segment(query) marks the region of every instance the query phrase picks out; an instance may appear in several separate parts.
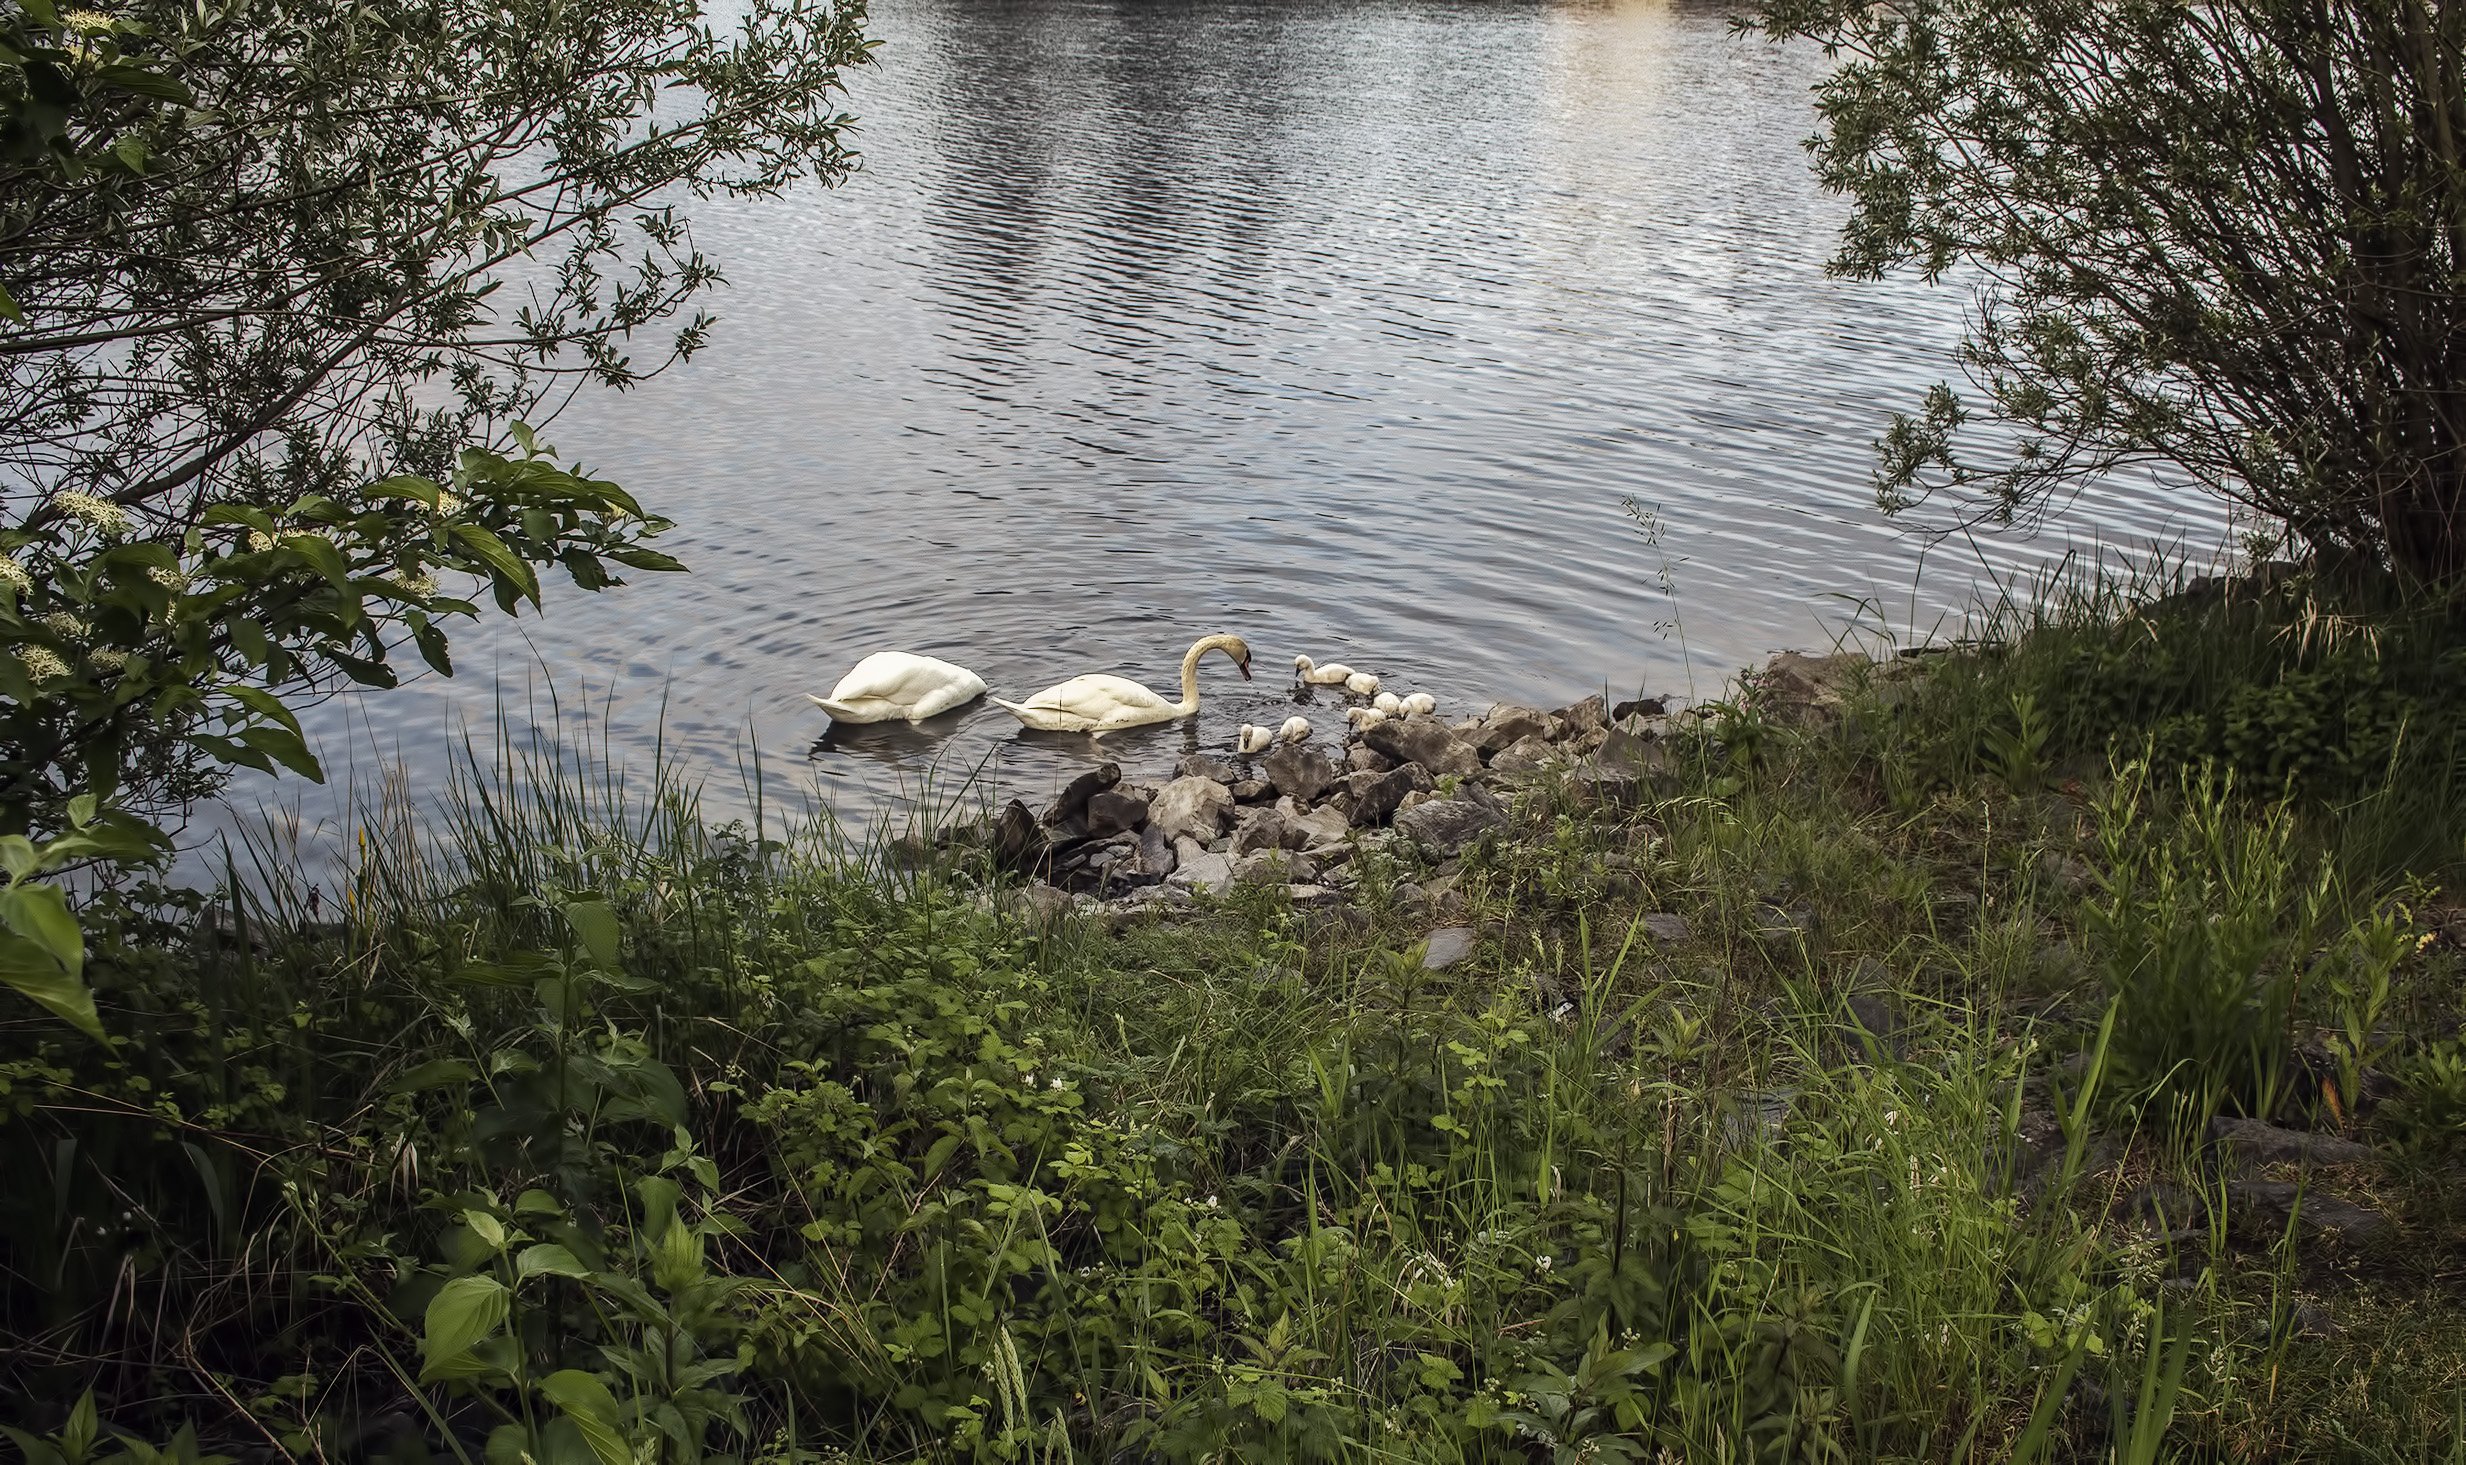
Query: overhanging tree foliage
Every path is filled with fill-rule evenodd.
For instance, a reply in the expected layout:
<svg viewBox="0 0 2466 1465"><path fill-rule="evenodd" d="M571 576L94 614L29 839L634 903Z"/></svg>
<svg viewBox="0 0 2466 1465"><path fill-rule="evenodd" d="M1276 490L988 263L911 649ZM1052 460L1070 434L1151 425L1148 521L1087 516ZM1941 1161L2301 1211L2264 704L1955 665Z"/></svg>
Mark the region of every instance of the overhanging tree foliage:
<svg viewBox="0 0 2466 1465"><path fill-rule="evenodd" d="M95 801L147 814L214 788L234 765L318 772L293 711L300 700L348 682L391 685L399 646L450 672L445 622L542 598L541 571L561 566L583 590L616 584L619 571L678 568L644 542L667 526L615 485L560 465L522 425L578 386L627 386L701 346L712 321L692 306L720 275L695 246L679 205L710 194L760 195L848 170L837 73L867 57L862 0L746 0L715 23L694 0L129 0L104 9L56 10L51 0L0 0L0 835L13 840L0 925L0 977L76 1016L75 932L23 879L64 859L125 856L152 832Z"/></svg>
<svg viewBox="0 0 2466 1465"><path fill-rule="evenodd" d="M1961 441L1968 405L1947 385L1893 424L1879 446L1878 488L1890 508L1948 489L1968 507L2006 517L2031 511L2064 487L2138 463L2172 464L2315 546L2361 551L2416 576L2453 580L2466 572L2466 6L2435 0L1766 0L1765 29L1820 40L1842 63L1817 89L1824 131L1811 145L1821 181L1857 203L1834 269L1868 278L1903 265L1976 279L1982 289L1960 363L1990 414L2018 436L1984 460Z"/></svg>

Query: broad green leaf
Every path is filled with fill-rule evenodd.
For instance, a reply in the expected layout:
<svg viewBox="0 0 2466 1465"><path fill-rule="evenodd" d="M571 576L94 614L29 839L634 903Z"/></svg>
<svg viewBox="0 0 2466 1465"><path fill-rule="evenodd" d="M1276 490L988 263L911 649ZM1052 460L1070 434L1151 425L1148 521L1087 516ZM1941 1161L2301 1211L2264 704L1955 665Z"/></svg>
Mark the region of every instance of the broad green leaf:
<svg viewBox="0 0 2466 1465"><path fill-rule="evenodd" d="M582 942L594 965L602 970L615 971L619 969L621 926L612 909L600 900L568 902L563 908L563 914Z"/></svg>
<svg viewBox="0 0 2466 1465"><path fill-rule="evenodd" d="M465 1223L479 1239L493 1251L502 1250L506 1243L508 1234L502 1222L489 1212L475 1209L466 1209L462 1215Z"/></svg>
<svg viewBox="0 0 2466 1465"><path fill-rule="evenodd" d="M518 1278L524 1280L541 1275L577 1278L588 1277L588 1271L566 1246L554 1243L538 1243L525 1248L518 1254L516 1262Z"/></svg>
<svg viewBox="0 0 2466 1465"><path fill-rule="evenodd" d="M581 1433L600 1465L631 1465L634 1454L619 1426L620 1406L604 1382L596 1376L572 1368L551 1374L538 1384L541 1394L560 1409Z"/></svg>
<svg viewBox="0 0 2466 1465"><path fill-rule="evenodd" d="M417 1093L476 1080L477 1074L468 1063L460 1059L440 1058L418 1065L395 1080L389 1091L399 1094Z"/></svg>
<svg viewBox="0 0 2466 1465"><path fill-rule="evenodd" d="M503 1326L510 1305L508 1291L495 1277L476 1275L456 1278L443 1285L426 1309L420 1346L424 1361L423 1378L433 1377L437 1369L464 1355Z"/></svg>
<svg viewBox="0 0 2466 1465"><path fill-rule="evenodd" d="M481 526L465 523L451 525L451 536L516 587L536 605L540 603L539 587L533 567L518 556L495 535Z"/></svg>
<svg viewBox="0 0 2466 1465"><path fill-rule="evenodd" d="M322 767L298 734L281 728L257 726L243 729L238 735L240 741L313 782L323 783L325 778Z"/></svg>
<svg viewBox="0 0 2466 1465"><path fill-rule="evenodd" d="M0 924L43 949L72 979L81 978L84 955L83 932L66 901L65 893L56 886L19 884L0 890Z"/></svg>
<svg viewBox="0 0 2466 1465"><path fill-rule="evenodd" d="M286 728L295 736L302 735L302 728L295 715L279 698L262 688L234 682L222 689L252 710Z"/></svg>
<svg viewBox="0 0 2466 1465"><path fill-rule="evenodd" d="M0 933L0 983L12 988L100 1042L105 1036L89 989L82 981L63 970L40 946L17 935Z"/></svg>
<svg viewBox="0 0 2466 1465"><path fill-rule="evenodd" d="M321 535L294 533L281 536L280 545L303 555L321 575L338 589L348 589L350 578L349 570L339 551L330 540Z"/></svg>
<svg viewBox="0 0 2466 1465"><path fill-rule="evenodd" d="M23 879L41 867L41 859L32 841L22 834L0 835L0 862L12 879Z"/></svg>

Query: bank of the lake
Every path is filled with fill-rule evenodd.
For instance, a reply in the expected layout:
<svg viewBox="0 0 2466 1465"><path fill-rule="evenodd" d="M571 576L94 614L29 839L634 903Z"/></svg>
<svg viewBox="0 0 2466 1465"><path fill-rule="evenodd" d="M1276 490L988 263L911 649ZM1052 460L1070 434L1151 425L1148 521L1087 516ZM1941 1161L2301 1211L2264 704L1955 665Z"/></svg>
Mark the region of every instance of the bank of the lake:
<svg viewBox="0 0 2466 1465"><path fill-rule="evenodd" d="M109 1458L91 1423L199 1454L367 1459L1317 1460L2453 1458L2466 1434L2466 910L2443 887L2463 865L2457 616L2277 572L2135 602L2090 596L1917 656L1787 658L1708 706L1510 709L1222 767L1122 768L1064 800L877 852L706 826L685 789L519 776L467 793L448 828L375 830L342 908L135 897L90 965L112 1046L27 1018L5 1028L8 1275L0 1395L31 1459Z"/></svg>

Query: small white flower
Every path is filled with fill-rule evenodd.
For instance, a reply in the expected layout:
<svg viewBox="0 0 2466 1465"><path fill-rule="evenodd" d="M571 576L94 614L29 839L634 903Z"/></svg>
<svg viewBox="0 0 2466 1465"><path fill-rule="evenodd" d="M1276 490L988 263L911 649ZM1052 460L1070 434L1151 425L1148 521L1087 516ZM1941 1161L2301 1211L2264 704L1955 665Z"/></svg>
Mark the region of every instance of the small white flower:
<svg viewBox="0 0 2466 1465"><path fill-rule="evenodd" d="M436 505L436 512L441 516L450 516L460 513L465 507L465 501L450 492L441 492Z"/></svg>
<svg viewBox="0 0 2466 1465"><path fill-rule="evenodd" d="M87 635L89 630L87 623L71 613L63 611L53 611L35 618L35 623L64 639L80 639Z"/></svg>
<svg viewBox="0 0 2466 1465"><path fill-rule="evenodd" d="M250 552L262 553L273 548L275 544L273 536L263 531L251 529L247 537L247 544Z"/></svg>
<svg viewBox="0 0 2466 1465"><path fill-rule="evenodd" d="M113 648L101 648L88 652L87 662L96 669L107 672L117 672L124 669L129 659L127 652Z"/></svg>
<svg viewBox="0 0 2466 1465"><path fill-rule="evenodd" d="M1221 1208L1220 1198L1216 1195L1210 1194L1203 1199L1202 1206L1211 1211L1215 1211Z"/></svg>
<svg viewBox="0 0 2466 1465"><path fill-rule="evenodd" d="M1048 1084L1049 1090L1056 1091L1062 1090L1066 1087L1065 1082L1061 1077L1057 1076L1051 1079Z"/></svg>
<svg viewBox="0 0 2466 1465"><path fill-rule="evenodd" d="M121 506L98 496L74 490L64 490L54 496L53 505L62 514L106 532L123 531L129 526L129 516Z"/></svg>
<svg viewBox="0 0 2466 1465"><path fill-rule="evenodd" d="M1537 1272L1546 1274L1551 1270L1554 1264L1554 1258L1549 1254L1541 1254L1535 1258L1533 1265Z"/></svg>
<svg viewBox="0 0 2466 1465"><path fill-rule="evenodd" d="M29 680L40 683L66 676L70 672L67 664L48 648L28 645L17 648L16 654Z"/></svg>
<svg viewBox="0 0 2466 1465"><path fill-rule="evenodd" d="M156 584L177 591L185 591L189 584L189 575L175 568L156 566L147 570L147 579Z"/></svg>
<svg viewBox="0 0 2466 1465"><path fill-rule="evenodd" d="M0 556L0 583L19 591L30 589L32 582L31 576L14 557Z"/></svg>
<svg viewBox="0 0 2466 1465"><path fill-rule="evenodd" d="M401 584L410 594L423 599L434 597L438 593L439 585L437 579L431 574L421 573L402 577Z"/></svg>

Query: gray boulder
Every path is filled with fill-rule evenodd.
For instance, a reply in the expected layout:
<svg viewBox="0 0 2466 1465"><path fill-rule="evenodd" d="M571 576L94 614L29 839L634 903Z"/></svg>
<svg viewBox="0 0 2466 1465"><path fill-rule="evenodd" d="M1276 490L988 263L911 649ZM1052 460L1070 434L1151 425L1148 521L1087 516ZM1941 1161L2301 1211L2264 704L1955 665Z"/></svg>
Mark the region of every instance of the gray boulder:
<svg viewBox="0 0 2466 1465"><path fill-rule="evenodd" d="M1236 884L1248 886L1316 881L1320 873L1317 862L1300 852L1284 849L1261 849L1236 858L1232 865L1232 878Z"/></svg>
<svg viewBox="0 0 2466 1465"><path fill-rule="evenodd" d="M1409 793L1430 790L1434 785L1427 771L1417 764L1405 763L1384 773L1358 773L1349 775L1343 782L1338 801L1352 824L1373 825L1383 821L1393 814Z"/></svg>
<svg viewBox="0 0 2466 1465"><path fill-rule="evenodd" d="M1307 833L1295 827L1275 808L1251 807L1239 811L1230 851L1238 858L1262 850L1303 848L1308 841Z"/></svg>
<svg viewBox="0 0 2466 1465"><path fill-rule="evenodd" d="M1167 883L1178 888L1214 895L1221 895L1231 888L1232 880L1232 864L1227 856L1209 851L1194 841L1185 838L1176 841L1173 847L1178 866Z"/></svg>
<svg viewBox="0 0 2466 1465"><path fill-rule="evenodd" d="M1530 735L1493 754L1490 765L1494 770L1504 773L1532 772L1561 759L1560 751L1547 739L1538 735Z"/></svg>
<svg viewBox="0 0 2466 1465"><path fill-rule="evenodd" d="M1323 807L1307 812L1301 810L1289 800L1279 800L1276 809L1288 825L1301 831L1305 837L1303 848L1342 843L1350 827L1342 812L1332 807Z"/></svg>
<svg viewBox="0 0 2466 1465"><path fill-rule="evenodd" d="M1119 764L1108 761L1074 779L1064 787L1054 804L1043 815L1043 822L1050 826L1063 825L1079 817L1097 794L1115 787L1122 779Z"/></svg>
<svg viewBox="0 0 2466 1465"><path fill-rule="evenodd" d="M1501 704L1492 708L1483 721L1475 746L1482 755L1494 755L1526 737L1547 736L1551 728L1550 716L1538 709L1518 704Z"/></svg>
<svg viewBox="0 0 2466 1465"><path fill-rule="evenodd" d="M1645 932L1657 946L1684 945L1691 937L1691 926L1683 916L1674 913L1658 912L1645 915L1640 919Z"/></svg>
<svg viewBox="0 0 2466 1465"><path fill-rule="evenodd" d="M1152 879L1160 880L1174 873L1178 865L1178 858L1172 842L1160 829L1150 822L1140 830L1140 847L1139 862L1141 873Z"/></svg>
<svg viewBox="0 0 2466 1465"><path fill-rule="evenodd" d="M1084 816L1085 830L1091 837L1100 838L1135 829L1147 822L1149 805L1147 798L1116 788L1099 791L1086 801Z"/></svg>
<svg viewBox="0 0 2466 1465"><path fill-rule="evenodd" d="M1496 810L1469 799L1442 799L1424 803L1396 814L1395 826L1400 837L1408 839L1436 858L1453 857L1484 833L1500 826L1505 820Z"/></svg>
<svg viewBox="0 0 2466 1465"><path fill-rule="evenodd" d="M1148 819L1172 839L1187 837L1206 842L1222 832L1233 815L1234 797L1226 786L1209 778L1187 775L1177 778L1158 792L1148 809Z"/></svg>
<svg viewBox="0 0 2466 1465"><path fill-rule="evenodd" d="M1301 744L1283 744L1271 751L1264 760L1264 771L1267 779L1280 794L1302 803L1314 802L1337 779L1337 772L1331 760L1317 749Z"/></svg>
<svg viewBox="0 0 2466 1465"><path fill-rule="evenodd" d="M1190 754L1181 759L1175 768L1175 778L1198 777L1229 786L1242 778L1240 772L1228 762L1205 754Z"/></svg>
<svg viewBox="0 0 2466 1465"><path fill-rule="evenodd" d="M1385 773L1395 767L1395 761L1378 752L1365 744L1355 744L1347 752L1347 768L1353 772Z"/></svg>
<svg viewBox="0 0 2466 1465"><path fill-rule="evenodd" d="M1553 716L1555 736L1563 740L1575 739L1605 730L1610 720L1605 699L1598 693L1558 710Z"/></svg>
<svg viewBox="0 0 2466 1465"><path fill-rule="evenodd" d="M2379 1212L2293 1182L2230 1181L2225 1188L2230 1228L2252 1241L2271 1241L2286 1234L2291 1221L2299 1238L2309 1241L2330 1236L2349 1248L2368 1248L2388 1241L2394 1230L2389 1220Z"/></svg>
<svg viewBox="0 0 2466 1465"><path fill-rule="evenodd" d="M2247 1169L2287 1163L2307 1168L2362 1164L2371 1161L2374 1154L2368 1146L2339 1137L2289 1130L2255 1119L2220 1116L2209 1123L2209 1137L2225 1155Z"/></svg>
<svg viewBox="0 0 2466 1465"><path fill-rule="evenodd" d="M1438 719L1427 715L1388 719L1367 730L1363 740L1375 750L1398 762L1417 764L1435 776L1479 773L1482 762L1474 747L1457 738L1450 728Z"/></svg>
<svg viewBox="0 0 2466 1465"><path fill-rule="evenodd" d="M1477 940L1476 933L1468 927L1452 926L1434 930L1426 937L1422 965L1425 970L1440 971L1456 966L1472 954Z"/></svg>

